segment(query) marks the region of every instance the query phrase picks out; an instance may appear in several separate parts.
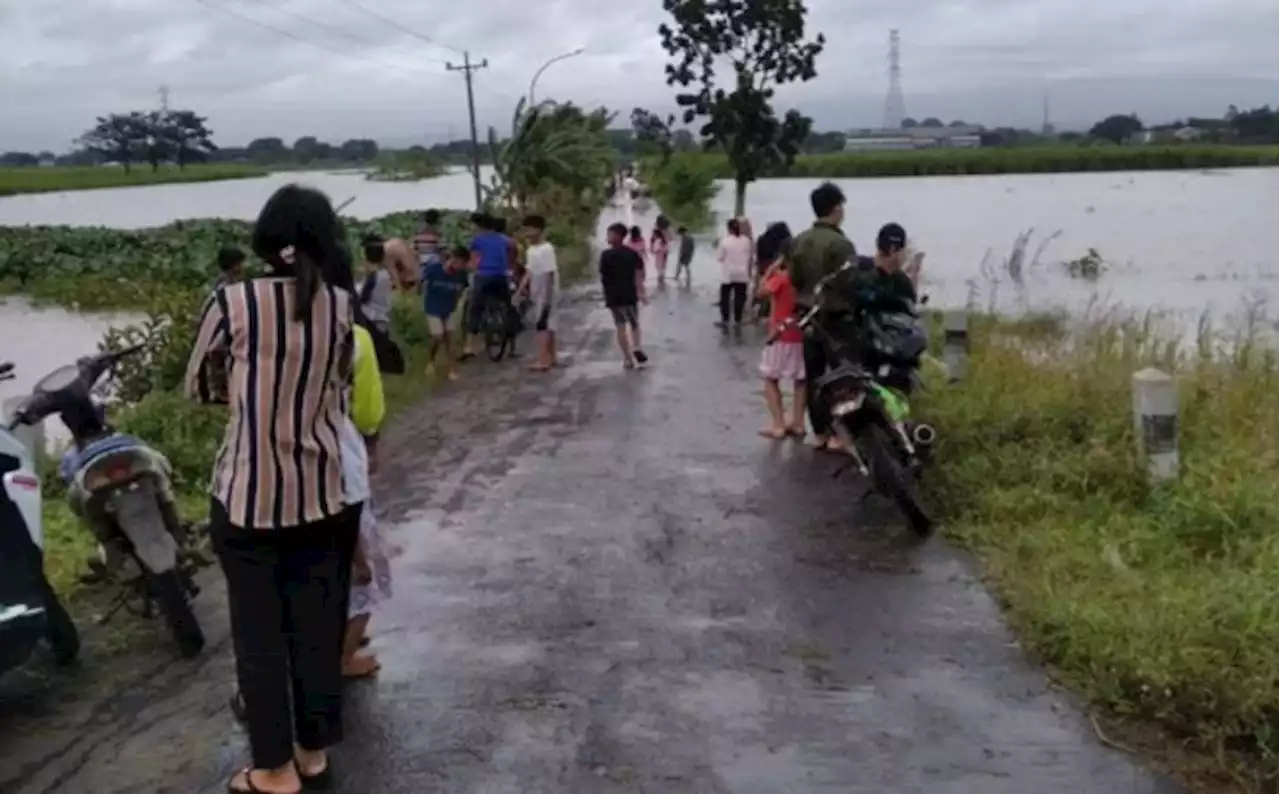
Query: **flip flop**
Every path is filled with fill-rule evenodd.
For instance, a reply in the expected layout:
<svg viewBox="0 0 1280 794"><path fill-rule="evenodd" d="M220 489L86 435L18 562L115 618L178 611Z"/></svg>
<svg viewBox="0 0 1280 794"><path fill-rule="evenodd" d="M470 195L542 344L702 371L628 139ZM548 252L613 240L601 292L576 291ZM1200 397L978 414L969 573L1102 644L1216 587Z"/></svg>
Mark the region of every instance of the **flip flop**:
<svg viewBox="0 0 1280 794"><path fill-rule="evenodd" d="M805 438L807 432L804 428L789 427L785 430L787 436L797 440Z"/></svg>
<svg viewBox="0 0 1280 794"><path fill-rule="evenodd" d="M759 435L766 438L779 441L785 439L788 435L786 429L770 428L764 428L758 431Z"/></svg>

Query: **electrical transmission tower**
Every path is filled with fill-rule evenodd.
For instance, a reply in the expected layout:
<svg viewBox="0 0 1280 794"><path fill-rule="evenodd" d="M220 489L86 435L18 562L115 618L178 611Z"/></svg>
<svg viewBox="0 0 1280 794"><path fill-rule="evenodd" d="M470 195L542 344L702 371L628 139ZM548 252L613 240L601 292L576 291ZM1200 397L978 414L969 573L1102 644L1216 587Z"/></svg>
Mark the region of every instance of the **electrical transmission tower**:
<svg viewBox="0 0 1280 794"><path fill-rule="evenodd" d="M160 105L160 110L167 113L169 109L170 88L166 85L161 85L158 90Z"/></svg>
<svg viewBox="0 0 1280 794"><path fill-rule="evenodd" d="M883 125L885 129L899 129L906 114L905 101L901 86L900 43L899 32L896 28L889 32L889 83L885 101L884 120Z"/></svg>

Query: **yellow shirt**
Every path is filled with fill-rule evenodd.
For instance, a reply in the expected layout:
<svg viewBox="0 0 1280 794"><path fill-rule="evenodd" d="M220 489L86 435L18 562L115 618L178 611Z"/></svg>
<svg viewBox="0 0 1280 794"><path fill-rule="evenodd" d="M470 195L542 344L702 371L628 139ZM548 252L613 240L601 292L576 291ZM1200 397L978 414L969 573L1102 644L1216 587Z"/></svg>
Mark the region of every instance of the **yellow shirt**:
<svg viewBox="0 0 1280 794"><path fill-rule="evenodd" d="M363 436L376 435L385 417L385 400L380 372L372 337L364 327L354 326L353 384L350 409L353 422Z"/></svg>

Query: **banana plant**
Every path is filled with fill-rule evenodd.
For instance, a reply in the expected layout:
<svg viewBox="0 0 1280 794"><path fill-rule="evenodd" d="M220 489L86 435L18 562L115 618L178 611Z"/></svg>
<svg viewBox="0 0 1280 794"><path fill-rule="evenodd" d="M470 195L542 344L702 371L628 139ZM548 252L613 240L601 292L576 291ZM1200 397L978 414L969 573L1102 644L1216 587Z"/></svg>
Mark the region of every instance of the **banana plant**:
<svg viewBox="0 0 1280 794"><path fill-rule="evenodd" d="M587 114L571 103L544 102L531 106L522 98L513 113L510 136L500 141L495 130L490 129L489 140L494 166L494 178L490 196L516 208L523 208L531 194L550 186L560 186L579 191L597 186L611 172L613 156L605 132L612 116L602 109Z"/></svg>

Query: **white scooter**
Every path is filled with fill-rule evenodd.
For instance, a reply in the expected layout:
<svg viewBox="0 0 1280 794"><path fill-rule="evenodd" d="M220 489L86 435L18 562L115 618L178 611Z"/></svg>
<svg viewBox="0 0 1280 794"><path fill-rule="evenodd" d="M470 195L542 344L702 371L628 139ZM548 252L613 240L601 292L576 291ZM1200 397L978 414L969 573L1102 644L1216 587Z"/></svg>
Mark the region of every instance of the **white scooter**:
<svg viewBox="0 0 1280 794"><path fill-rule="evenodd" d="M0 673L23 664L40 641L46 641L52 649L55 660L63 664L73 662L79 654L80 640L75 624L52 588L44 572L41 483L36 471L34 451L13 433L16 422L0 427L0 502ZM0 363L0 381L14 378L12 363Z"/></svg>

